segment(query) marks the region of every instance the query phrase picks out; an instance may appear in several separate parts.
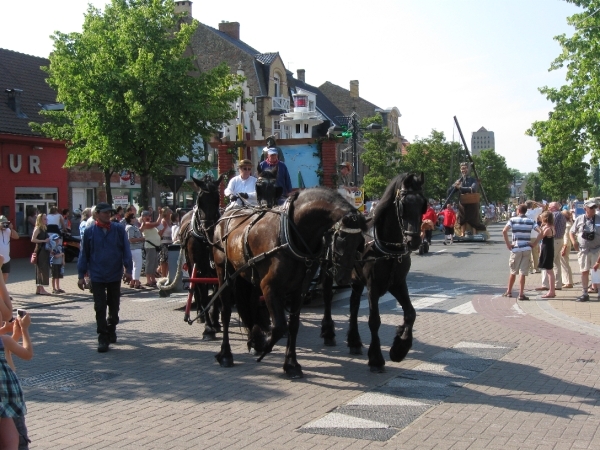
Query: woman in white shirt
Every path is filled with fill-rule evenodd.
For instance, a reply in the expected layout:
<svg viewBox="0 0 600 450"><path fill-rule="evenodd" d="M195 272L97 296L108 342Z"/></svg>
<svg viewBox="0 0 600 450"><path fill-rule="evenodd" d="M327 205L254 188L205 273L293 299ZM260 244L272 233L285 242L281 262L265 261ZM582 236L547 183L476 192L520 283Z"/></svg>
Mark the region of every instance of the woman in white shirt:
<svg viewBox="0 0 600 450"><path fill-rule="evenodd" d="M239 206L243 204L240 198L243 198L248 203L252 205L257 205L256 188L256 183L257 179L251 175L252 163L250 160L244 159L239 162L238 167L240 174L230 179L227 187L224 192L227 197L235 196L238 197L236 202Z"/></svg>
<svg viewBox="0 0 600 450"><path fill-rule="evenodd" d="M50 208L49 214L47 214L47 233L55 233L62 237L62 230L65 228L64 223L64 218L59 212L57 207L55 206Z"/></svg>

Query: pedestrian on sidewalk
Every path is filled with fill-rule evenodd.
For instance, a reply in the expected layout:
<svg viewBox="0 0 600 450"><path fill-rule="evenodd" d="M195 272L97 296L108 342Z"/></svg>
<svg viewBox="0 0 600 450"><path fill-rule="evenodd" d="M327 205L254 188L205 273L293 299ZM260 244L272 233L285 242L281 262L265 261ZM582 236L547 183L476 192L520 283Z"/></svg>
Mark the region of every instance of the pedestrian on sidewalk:
<svg viewBox="0 0 600 450"><path fill-rule="evenodd" d="M529 269L531 254L531 245L532 247L531 234L532 230L541 231L537 225L537 223L526 215L528 205L520 204L517 210L519 215L509 219L502 232L506 246L510 252L509 265L510 271L507 290L501 296L508 297L512 297L512 289L516 280L516 275L519 274L519 300L529 300L529 297L525 296L524 291L526 277L529 273ZM512 237L509 241L508 234L509 229L512 231Z"/></svg>
<svg viewBox="0 0 600 450"><path fill-rule="evenodd" d="M63 277L64 271L64 263L65 265L63 249L60 237L56 234L51 234L52 237L50 242L52 247L50 260L53 294L61 294L66 292L60 288L60 281Z"/></svg>
<svg viewBox="0 0 600 450"><path fill-rule="evenodd" d="M1 266L1 271L5 284L8 280L10 269L10 243L11 239L19 239L19 234L14 228L12 223L8 221L5 215L0 215L0 233L2 236L2 240L0 243L0 253L4 258L4 262Z"/></svg>
<svg viewBox="0 0 600 450"><path fill-rule="evenodd" d="M45 290L44 286L49 286L50 264L50 254L46 247L46 245L50 240L47 228L47 215L42 213L37 216L34 230L32 235L31 242L36 244L34 252L37 255L35 264L36 268L36 295L51 295Z"/></svg>
<svg viewBox="0 0 600 450"><path fill-rule="evenodd" d="M577 217L574 221L569 234L573 247L578 253L578 261L581 272L582 294L575 300L578 302L585 302L589 301L588 289L589 281L589 272L600 256L600 224L600 214L597 213L597 206L595 201L590 199L584 203L584 207L585 213ZM592 286L597 289L598 285L595 284Z"/></svg>
<svg viewBox="0 0 600 450"><path fill-rule="evenodd" d="M569 258L572 246L569 235L569 231L573 224L573 218L570 210L562 208L561 214L566 218L566 228L563 245L560 252L560 260L563 288L573 288L573 275Z"/></svg>
<svg viewBox="0 0 600 450"><path fill-rule="evenodd" d="M561 256L562 248L564 244L564 239L566 228L566 218L561 213L561 205L557 202L551 202L548 206L548 210L553 216L553 220L555 232L554 240L553 259L553 269L555 284L555 290L562 290L562 279ZM535 290L546 291L550 289L547 269L543 270L541 279L543 284ZM543 250L543 244L540 248L540 252Z"/></svg>
<svg viewBox="0 0 600 450"><path fill-rule="evenodd" d="M525 204L527 205L527 217L538 223L538 219L540 214L544 211L544 205L540 203L536 202L532 200L528 200ZM539 246L534 246L532 245L531 249L530 272L533 273L540 273L540 270L538 266L539 258ZM533 242L537 237L537 231L534 229L530 238Z"/></svg>
<svg viewBox="0 0 600 450"><path fill-rule="evenodd" d="M82 243L81 251L78 260L78 287L83 291L85 283L84 276L89 271L93 292L98 338L98 352L108 352L109 344L117 342L116 326L119 322L120 294L120 286L122 278L129 284L132 276L132 257L128 238L124 228L119 223L110 221L114 209L108 203L100 203L95 207L96 221L86 229ZM123 270L125 266L125 275L123 278Z"/></svg>
<svg viewBox="0 0 600 450"><path fill-rule="evenodd" d="M538 267L543 270L547 277L549 285L549 289L547 294L542 296L542 298L552 298L556 297L555 290L555 275L553 268L555 257L554 253L555 249L554 243L556 232L553 224L554 216L551 211L545 211L540 216L542 227L542 231L538 236L534 245L538 245L541 241L540 257L539 258Z"/></svg>

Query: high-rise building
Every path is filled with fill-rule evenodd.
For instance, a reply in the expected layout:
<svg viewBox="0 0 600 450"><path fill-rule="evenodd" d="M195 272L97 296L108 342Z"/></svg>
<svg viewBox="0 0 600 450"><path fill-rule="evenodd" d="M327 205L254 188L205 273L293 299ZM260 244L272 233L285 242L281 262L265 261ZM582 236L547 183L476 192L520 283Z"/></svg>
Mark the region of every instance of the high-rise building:
<svg viewBox="0 0 600 450"><path fill-rule="evenodd" d="M486 130L483 126L477 131L472 133L471 144L471 151L473 155L479 155L482 150L491 149L495 149L495 143L494 132Z"/></svg>

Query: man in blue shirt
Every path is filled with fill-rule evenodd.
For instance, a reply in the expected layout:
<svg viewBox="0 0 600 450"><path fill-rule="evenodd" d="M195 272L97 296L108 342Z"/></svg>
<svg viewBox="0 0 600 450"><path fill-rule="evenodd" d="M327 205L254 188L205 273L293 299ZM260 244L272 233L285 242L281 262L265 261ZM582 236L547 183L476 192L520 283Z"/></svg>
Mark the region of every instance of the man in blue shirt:
<svg viewBox="0 0 600 450"><path fill-rule="evenodd" d="M83 290L85 284L84 277L87 271L91 280L96 316L98 339L98 352L106 352L109 348L109 343L117 343L116 327L119 322L120 292L120 284L123 277L123 267L125 267L125 280L128 284L131 280L132 268L132 257L128 237L123 227L119 223L110 221L111 215L115 210L108 203L99 203L95 209L97 220L86 228L83 239L78 260L78 287Z"/></svg>
<svg viewBox="0 0 600 450"><path fill-rule="evenodd" d="M281 187L283 191L282 193L282 197L287 197L292 189L291 179L286 165L281 161L279 161L277 148L269 148L267 152L267 158L259 164L258 169L259 174L266 170L277 170L276 186Z"/></svg>

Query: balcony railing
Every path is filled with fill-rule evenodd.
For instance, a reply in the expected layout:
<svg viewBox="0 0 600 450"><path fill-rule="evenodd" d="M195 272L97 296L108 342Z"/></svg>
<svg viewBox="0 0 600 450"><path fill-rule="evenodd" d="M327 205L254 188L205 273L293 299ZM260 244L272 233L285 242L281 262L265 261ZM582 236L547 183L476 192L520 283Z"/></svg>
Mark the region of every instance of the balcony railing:
<svg viewBox="0 0 600 450"><path fill-rule="evenodd" d="M271 109L278 110L282 110L286 112L289 112L290 102L290 100L286 98L282 97L274 97L272 98L273 102L273 108Z"/></svg>

